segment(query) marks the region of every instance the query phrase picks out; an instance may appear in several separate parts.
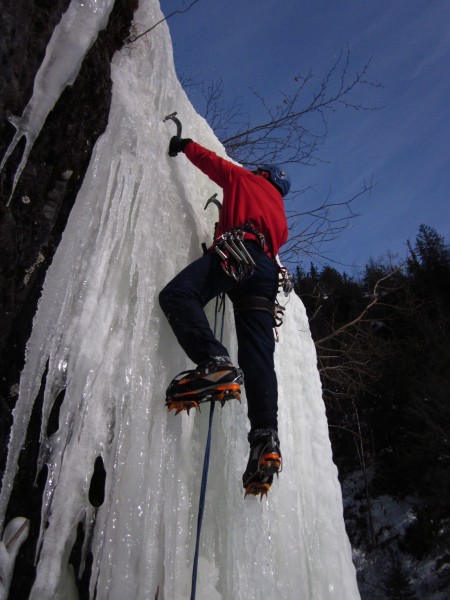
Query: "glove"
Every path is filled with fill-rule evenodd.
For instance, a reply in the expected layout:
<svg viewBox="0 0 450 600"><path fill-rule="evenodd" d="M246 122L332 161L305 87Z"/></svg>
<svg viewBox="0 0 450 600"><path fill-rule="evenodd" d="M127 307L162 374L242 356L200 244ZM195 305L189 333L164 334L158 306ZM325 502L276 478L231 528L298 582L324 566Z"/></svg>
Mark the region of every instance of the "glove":
<svg viewBox="0 0 450 600"><path fill-rule="evenodd" d="M179 153L184 151L187 145L192 142L192 139L188 138L185 139L177 136L173 136L170 141L168 154L172 157L176 157Z"/></svg>

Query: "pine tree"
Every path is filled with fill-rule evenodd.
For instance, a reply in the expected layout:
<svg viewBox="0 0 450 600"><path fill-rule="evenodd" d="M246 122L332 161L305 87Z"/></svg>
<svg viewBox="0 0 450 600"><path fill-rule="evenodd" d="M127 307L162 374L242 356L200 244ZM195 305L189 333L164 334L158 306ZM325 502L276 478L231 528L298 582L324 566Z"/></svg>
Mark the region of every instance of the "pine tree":
<svg viewBox="0 0 450 600"><path fill-rule="evenodd" d="M434 228L422 224L419 229L414 248L409 240L408 247L410 252L410 256L408 260L408 269L410 274L414 279L418 292L423 296L431 296L437 293L444 302L449 300L450 290L450 251L443 238Z"/></svg>
<svg viewBox="0 0 450 600"><path fill-rule="evenodd" d="M385 587L387 600L417 600L417 596L412 587L407 573L397 554L391 557L390 566L386 575L384 583Z"/></svg>

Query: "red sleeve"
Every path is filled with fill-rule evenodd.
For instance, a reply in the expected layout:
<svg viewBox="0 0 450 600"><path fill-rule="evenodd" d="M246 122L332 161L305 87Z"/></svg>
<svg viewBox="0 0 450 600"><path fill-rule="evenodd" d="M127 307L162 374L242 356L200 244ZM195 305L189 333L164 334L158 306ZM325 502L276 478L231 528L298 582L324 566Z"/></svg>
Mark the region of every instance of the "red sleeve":
<svg viewBox="0 0 450 600"><path fill-rule="evenodd" d="M188 159L208 177L223 189L223 201L218 226L215 232L215 238L235 227L242 227L247 221L251 221L256 229L264 235L272 252L276 254L279 248L287 239L287 226L283 200L279 191L266 179L256 175L249 170L237 165L194 142L190 142L185 148L184 152ZM253 235L245 233L246 237Z"/></svg>
<svg viewBox="0 0 450 600"><path fill-rule="evenodd" d="M185 148L184 153L190 161L213 181L222 188L226 187L233 175L242 171L246 174L247 170L240 166L236 165L228 160L224 159L213 152L207 149L195 142L191 142Z"/></svg>

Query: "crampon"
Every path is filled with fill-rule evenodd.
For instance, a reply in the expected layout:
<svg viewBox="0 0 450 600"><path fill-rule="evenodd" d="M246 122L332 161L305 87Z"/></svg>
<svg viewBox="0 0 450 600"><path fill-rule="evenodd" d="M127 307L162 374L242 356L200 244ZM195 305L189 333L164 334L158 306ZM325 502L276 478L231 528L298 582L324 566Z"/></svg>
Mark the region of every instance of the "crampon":
<svg viewBox="0 0 450 600"><path fill-rule="evenodd" d="M169 412L175 409L175 415L185 410L189 414L191 409L200 410L200 405L209 402L220 402L222 408L227 400L236 399L240 401L241 392L240 385L243 380L241 371L231 365L221 367L208 365L207 367L193 371L185 371L176 376L169 386L166 393L166 405Z"/></svg>
<svg viewBox="0 0 450 600"><path fill-rule="evenodd" d="M244 499L248 495L260 496L261 501L267 495L271 487L273 480L273 475L261 470L249 477L244 484L245 492ZM277 466L271 467L271 472L276 474L278 476L281 469L281 457L278 456Z"/></svg>
<svg viewBox="0 0 450 600"><path fill-rule="evenodd" d="M169 413L174 409L176 415L185 410L189 413L192 408L200 411L200 406L207 402L220 402L221 406L223 407L226 401L234 399L240 400L240 388L239 384L233 384L226 387L228 389L209 391L202 394L196 393L190 393L178 396L170 397L166 398L166 404Z"/></svg>
<svg viewBox="0 0 450 600"><path fill-rule="evenodd" d="M278 476L282 469L282 459L279 447L279 441L277 436L269 434L261 437L257 437L251 441L250 455L247 467L243 477L243 484L245 491L245 497L248 495L260 496L261 501L267 494L272 484L274 474Z"/></svg>
<svg viewBox="0 0 450 600"><path fill-rule="evenodd" d="M245 490L244 499L249 495L260 496L260 500L262 501L263 497L267 495L270 489L273 479L273 477L269 477L266 482L257 481L249 482Z"/></svg>

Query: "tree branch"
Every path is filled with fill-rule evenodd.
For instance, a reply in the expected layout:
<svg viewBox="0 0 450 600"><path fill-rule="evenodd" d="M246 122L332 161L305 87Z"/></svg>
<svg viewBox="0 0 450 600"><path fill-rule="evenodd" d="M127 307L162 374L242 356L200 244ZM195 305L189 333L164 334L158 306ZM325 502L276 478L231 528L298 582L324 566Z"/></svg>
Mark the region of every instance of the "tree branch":
<svg viewBox="0 0 450 600"><path fill-rule="evenodd" d="M166 21L170 18L176 14L181 14L186 12L192 8L192 6L196 4L199 0L194 0L184 9L179 9L174 11L156 23L151 27L145 31L137 35L133 38L129 38L127 42L129 45L135 42L139 39L147 34L157 27L157 26Z"/></svg>

